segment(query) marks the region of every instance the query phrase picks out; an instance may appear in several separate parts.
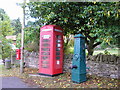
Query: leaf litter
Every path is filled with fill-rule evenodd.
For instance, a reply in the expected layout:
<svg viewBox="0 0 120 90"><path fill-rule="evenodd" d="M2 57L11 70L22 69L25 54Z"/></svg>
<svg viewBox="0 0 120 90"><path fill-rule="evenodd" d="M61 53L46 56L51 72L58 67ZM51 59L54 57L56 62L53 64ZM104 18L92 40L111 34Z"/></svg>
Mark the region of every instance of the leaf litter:
<svg viewBox="0 0 120 90"><path fill-rule="evenodd" d="M38 88L109 88L107 89L112 88L118 88L118 87L120 84L120 82L118 82L118 79L114 79L105 77L101 77L94 75L87 75L87 81L79 84L73 83L71 80L71 74L69 73L64 73L60 75L52 77L47 77L33 76L29 76L29 74L36 74L38 73L38 69L29 68L25 68L24 70L24 74L20 75L19 72L19 68L13 68L8 70L6 69L3 70L2 77L6 76L9 77L13 76L18 77L22 79L23 79L23 81L31 85L35 86L36 85L40 87Z"/></svg>

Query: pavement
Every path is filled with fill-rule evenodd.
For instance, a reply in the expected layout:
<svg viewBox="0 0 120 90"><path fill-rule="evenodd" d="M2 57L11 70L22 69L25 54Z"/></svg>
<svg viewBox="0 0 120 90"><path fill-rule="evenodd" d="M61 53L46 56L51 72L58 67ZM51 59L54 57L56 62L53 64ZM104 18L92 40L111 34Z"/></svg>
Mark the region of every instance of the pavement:
<svg viewBox="0 0 120 90"><path fill-rule="evenodd" d="M16 77L0 77L0 78L2 81L2 88L34 88L36 87L32 87L22 81L20 78Z"/></svg>
<svg viewBox="0 0 120 90"><path fill-rule="evenodd" d="M5 88L22 88L20 89L25 88L29 88L31 90L30 88L39 88L36 86L31 86L26 83L23 82L22 79L21 79L17 77L0 77L0 90L4 89ZM3 63L1 59L0 61L0 65L4 64Z"/></svg>

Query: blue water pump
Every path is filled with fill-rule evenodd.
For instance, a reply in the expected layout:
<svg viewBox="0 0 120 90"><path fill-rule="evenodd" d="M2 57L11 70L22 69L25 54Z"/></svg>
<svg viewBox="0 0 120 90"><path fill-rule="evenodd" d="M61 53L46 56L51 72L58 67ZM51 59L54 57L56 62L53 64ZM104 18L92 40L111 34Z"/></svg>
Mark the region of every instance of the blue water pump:
<svg viewBox="0 0 120 90"><path fill-rule="evenodd" d="M78 34L73 37L75 38L74 41L75 39L74 44L74 53L72 63L72 68L71 66L72 72L72 76L71 74L72 77L71 78L73 82L77 83L81 83L86 81L86 62L85 47L85 38L82 34Z"/></svg>

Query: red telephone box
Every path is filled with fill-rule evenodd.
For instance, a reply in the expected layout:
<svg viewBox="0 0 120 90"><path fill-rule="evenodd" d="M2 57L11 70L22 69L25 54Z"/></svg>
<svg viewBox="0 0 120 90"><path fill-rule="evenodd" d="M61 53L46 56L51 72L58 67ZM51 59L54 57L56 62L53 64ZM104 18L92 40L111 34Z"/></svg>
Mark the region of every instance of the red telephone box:
<svg viewBox="0 0 120 90"><path fill-rule="evenodd" d="M16 60L20 60L21 58L21 50L20 49L16 49Z"/></svg>
<svg viewBox="0 0 120 90"><path fill-rule="evenodd" d="M39 74L42 75L53 76L63 73L63 29L61 27L54 25L48 25L41 27L40 32L41 30L40 35L40 46L39 61Z"/></svg>

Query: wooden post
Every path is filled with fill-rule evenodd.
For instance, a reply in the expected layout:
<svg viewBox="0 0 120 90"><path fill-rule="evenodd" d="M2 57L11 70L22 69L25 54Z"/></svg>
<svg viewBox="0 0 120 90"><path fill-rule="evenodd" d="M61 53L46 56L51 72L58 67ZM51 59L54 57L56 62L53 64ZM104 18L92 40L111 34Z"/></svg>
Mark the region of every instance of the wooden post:
<svg viewBox="0 0 120 90"><path fill-rule="evenodd" d="M13 58L13 53L12 55L13 52L11 50L11 65L15 64L14 63Z"/></svg>
<svg viewBox="0 0 120 90"><path fill-rule="evenodd" d="M25 6L26 0L24 0L23 3L23 17L22 30L21 43L21 55L20 68L20 72L21 74L25 71L23 69L24 57L24 33L25 21Z"/></svg>

